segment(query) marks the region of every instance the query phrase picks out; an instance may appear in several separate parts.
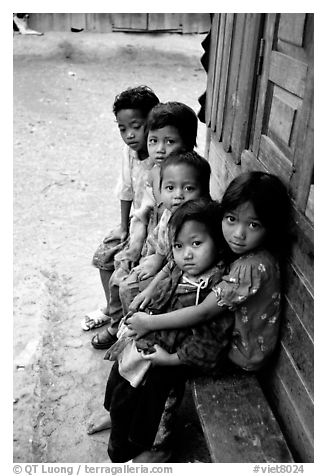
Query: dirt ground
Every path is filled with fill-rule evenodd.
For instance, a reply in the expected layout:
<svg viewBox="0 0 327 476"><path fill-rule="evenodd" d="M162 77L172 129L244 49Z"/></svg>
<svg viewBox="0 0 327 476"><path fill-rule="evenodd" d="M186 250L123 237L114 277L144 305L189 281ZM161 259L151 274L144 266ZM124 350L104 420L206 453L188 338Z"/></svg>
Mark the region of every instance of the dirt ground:
<svg viewBox="0 0 327 476"><path fill-rule="evenodd" d="M96 331L82 332L80 322L85 313L104 304L98 271L90 265L93 251L101 239L119 220L119 201L112 195L119 171L122 144L112 112L112 105L115 95L130 85L146 84L153 88L162 101L179 100L199 111L198 97L205 91L206 75L200 63L203 35L62 33L52 32L40 37L15 34L13 39L14 57L14 291L14 405L14 435L13 452L14 462L82 463L107 461L108 432L90 436L86 435L86 425L92 414L101 408L105 384L111 365L102 359L104 351L94 350L89 341ZM188 391L178 419L178 435L173 462L209 462L209 457ZM200 154L204 149L204 126L200 126L198 143Z"/></svg>

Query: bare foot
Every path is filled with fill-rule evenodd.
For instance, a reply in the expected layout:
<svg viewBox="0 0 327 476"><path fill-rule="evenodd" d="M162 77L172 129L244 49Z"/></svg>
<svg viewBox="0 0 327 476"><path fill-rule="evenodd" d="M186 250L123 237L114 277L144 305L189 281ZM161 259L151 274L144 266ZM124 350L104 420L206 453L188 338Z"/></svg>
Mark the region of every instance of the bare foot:
<svg viewBox="0 0 327 476"><path fill-rule="evenodd" d="M105 430L111 428L111 419L109 414L104 416L103 416L93 422L90 422L87 427L87 434L91 434Z"/></svg>

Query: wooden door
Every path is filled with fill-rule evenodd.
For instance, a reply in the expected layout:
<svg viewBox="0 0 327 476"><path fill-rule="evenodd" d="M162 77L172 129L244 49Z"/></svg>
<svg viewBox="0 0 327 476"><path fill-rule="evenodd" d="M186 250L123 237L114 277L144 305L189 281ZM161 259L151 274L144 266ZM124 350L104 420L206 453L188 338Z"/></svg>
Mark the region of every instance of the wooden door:
<svg viewBox="0 0 327 476"><path fill-rule="evenodd" d="M268 14L263 40L264 44L264 52L253 135L251 148L252 152L268 170L280 176L289 187L290 194L295 201L297 209L312 220L313 172L313 14L291 14Z"/></svg>

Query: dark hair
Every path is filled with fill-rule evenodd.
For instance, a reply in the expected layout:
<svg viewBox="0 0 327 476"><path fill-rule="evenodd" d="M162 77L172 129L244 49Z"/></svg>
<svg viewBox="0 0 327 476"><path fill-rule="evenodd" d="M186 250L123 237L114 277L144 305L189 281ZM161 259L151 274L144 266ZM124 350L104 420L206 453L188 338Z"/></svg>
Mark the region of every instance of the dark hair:
<svg viewBox="0 0 327 476"><path fill-rule="evenodd" d="M223 237L221 226L222 214L219 203L209 198L199 198L201 199L196 199L185 202L176 209L172 215L168 223L169 231L169 239L171 244L174 242L183 225L188 221L193 220L204 224L209 234L215 243L217 251L217 255L220 255L225 246L225 241Z"/></svg>
<svg viewBox="0 0 327 476"><path fill-rule="evenodd" d="M142 115L146 118L153 107L159 103L159 99L155 94L152 89L144 85L140 86L126 89L115 97L113 108L113 112L116 117L118 112L124 109L136 109L141 111Z"/></svg>
<svg viewBox="0 0 327 476"><path fill-rule="evenodd" d="M241 205L247 202L251 202L260 221L267 231L264 244L266 248L278 258L285 257L289 251L290 237L289 227L290 215L290 202L286 187L277 176L271 174L258 171L253 171L240 174L229 184L222 198L221 203L222 211L223 215L234 210Z"/></svg>
<svg viewBox="0 0 327 476"><path fill-rule="evenodd" d="M149 115L147 122L147 130L150 131L160 129L167 126L174 126L178 131L184 144L186 151L191 151L196 146L196 142L198 125L198 120L194 111L188 106L179 102L168 102L166 103L160 103L153 108Z"/></svg>
<svg viewBox="0 0 327 476"><path fill-rule="evenodd" d="M188 152L174 153L165 159L162 164L160 170L160 189L161 187L164 173L167 168L172 165L177 165L184 164L194 168L197 174L201 189L203 197L211 198L209 189L210 183L210 178L211 170L209 162L201 156L195 151L190 151Z"/></svg>

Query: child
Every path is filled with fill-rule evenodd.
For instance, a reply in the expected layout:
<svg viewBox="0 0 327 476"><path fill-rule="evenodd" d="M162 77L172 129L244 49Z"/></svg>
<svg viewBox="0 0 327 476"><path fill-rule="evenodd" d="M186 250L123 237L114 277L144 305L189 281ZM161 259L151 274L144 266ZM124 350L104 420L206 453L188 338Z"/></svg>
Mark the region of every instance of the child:
<svg viewBox="0 0 327 476"><path fill-rule="evenodd" d="M169 313L152 316L139 311L125 321L134 331L136 338L156 329L174 329L184 327L197 326L212 319L219 319L229 314L233 314L233 329L228 352L228 361L245 370L252 371L260 369L272 356L278 339L281 307L281 291L280 268L287 255L289 243L288 227L289 219L289 200L286 189L277 177L263 172L250 172L240 175L231 182L222 199L222 232L231 253L232 262L229 271L218 284L213 286L212 291L204 301L197 306L183 308ZM151 284L134 299L131 309L144 308L149 304L152 295L159 282L156 276ZM154 452L148 451L134 460L138 462L147 461L156 462ZM163 353L161 348L159 354L154 353L143 357L149 361L157 364ZM227 361L222 361L221 365L228 371Z"/></svg>
<svg viewBox="0 0 327 476"><path fill-rule="evenodd" d="M115 270L110 278L109 285L110 302L109 302L110 326L94 336L91 342L95 349L107 349L115 342L118 325L123 315L121 303L119 299L119 287L123 279L127 277L131 269L139 260L146 236L152 232L158 222L162 208L160 204L159 177L161 164L173 153L191 151L196 144L197 126L197 117L193 110L183 103L175 102L169 102L156 105L149 115L147 127L148 131L147 143L150 157L155 164L147 176L145 189L140 207L135 211L131 220L131 231L133 228L133 236L125 248L115 256Z"/></svg>
<svg viewBox="0 0 327 476"><path fill-rule="evenodd" d="M210 172L210 166L207 161L194 151L177 154L173 154L163 162L160 172L159 190L160 188L161 199L164 209L159 222L152 234L148 235L146 242L146 251L147 255L140 260L140 264L134 268L128 277L121 282L119 289L120 296L125 316L128 312L128 308L132 300L141 290L145 288L149 278L158 273L166 262L170 249L168 234L168 222L173 211L179 206L186 201L201 197L210 198L209 188Z"/></svg>
<svg viewBox="0 0 327 476"><path fill-rule="evenodd" d="M135 457L150 448L154 440L169 392L175 386L181 385L191 373L192 367L201 371L212 371L220 360L224 360L233 324L233 317L231 313L227 313L222 317L188 329L155 332L135 344L142 352L133 354L133 361L129 358L126 367L123 355L113 366L107 383L105 405L111 416L111 431L108 448L108 453L112 462L123 462ZM169 224L174 259L169 262L159 274L160 278L148 306L149 312L155 313L177 309L200 302L221 279L224 271L220 250L223 242L219 220L219 205L207 199L189 200L178 207L172 215ZM146 377L139 378L138 367L140 359L144 364L149 357L152 364L141 370Z"/></svg>
<svg viewBox="0 0 327 476"><path fill-rule="evenodd" d="M140 206L147 173L153 165L153 161L148 156L145 125L149 111L160 101L148 86L139 86L134 88L129 88L116 96L113 106L113 110L121 136L126 146L123 157L121 179L116 190L121 206L121 222L119 227L111 232L104 239L96 251L93 258L93 265L99 269L101 281L107 301L106 306L102 309L89 313L82 322L83 331L99 327L109 321L109 304L110 296L108 288L109 281L114 269L113 256L126 245L129 232L129 216L132 204L135 210Z"/></svg>
<svg viewBox="0 0 327 476"><path fill-rule="evenodd" d="M145 288L149 282L148 278L156 272L170 256L170 247L167 232L168 222L172 212L180 205L190 200L202 197L210 199L209 188L211 170L208 162L194 151L181 153L173 153L161 164L159 186L164 210L155 231L148 235L145 248L148 254L152 245L154 254L149 254L140 259L140 265L134 268L129 275L118 286L124 314L128 313L128 307L132 300L139 291ZM171 427L170 419L174 408L182 397L184 388L172 391L167 403L167 410L165 414L165 422L160 427L160 433L156 441L157 446L161 447L170 436L167 428ZM88 432L92 433L106 429L112 425L106 413L89 425ZM154 257L154 263L150 262Z"/></svg>

